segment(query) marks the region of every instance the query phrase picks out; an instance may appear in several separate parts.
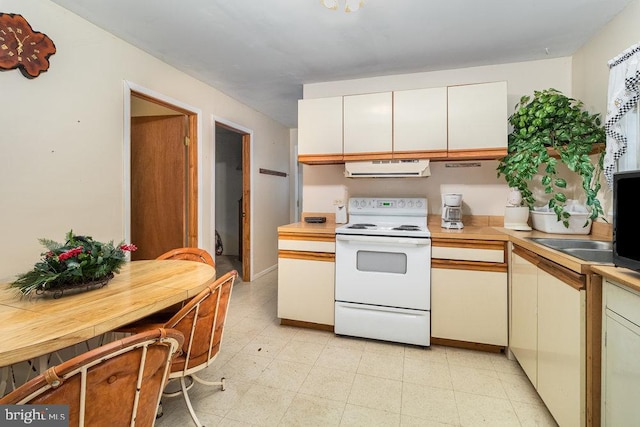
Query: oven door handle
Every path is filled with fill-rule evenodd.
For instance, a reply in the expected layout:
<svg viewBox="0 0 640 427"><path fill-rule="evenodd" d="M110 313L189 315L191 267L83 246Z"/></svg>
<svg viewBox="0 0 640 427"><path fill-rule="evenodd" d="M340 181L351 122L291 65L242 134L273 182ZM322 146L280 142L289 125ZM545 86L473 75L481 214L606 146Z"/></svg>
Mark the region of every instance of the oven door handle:
<svg viewBox="0 0 640 427"><path fill-rule="evenodd" d="M374 243L379 245L400 246L431 246L431 238L414 238L392 237L387 236L383 237L379 236L349 235L340 235L336 235L336 240L348 242L365 243Z"/></svg>

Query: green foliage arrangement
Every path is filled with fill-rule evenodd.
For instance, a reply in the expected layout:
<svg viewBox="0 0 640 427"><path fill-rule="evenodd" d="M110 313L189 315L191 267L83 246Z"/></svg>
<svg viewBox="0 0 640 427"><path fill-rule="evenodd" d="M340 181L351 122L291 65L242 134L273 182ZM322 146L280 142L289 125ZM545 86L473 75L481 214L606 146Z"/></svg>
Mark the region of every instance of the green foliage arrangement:
<svg viewBox="0 0 640 427"><path fill-rule="evenodd" d="M89 236L77 236L70 230L66 236L66 242L62 244L48 239L39 239L40 243L49 250L43 253L40 261L35 264L33 270L18 276L17 280L11 283L11 287L18 288L23 295L28 295L34 292L53 291L67 287L103 280L118 272L126 260L126 251L136 251L136 245L120 243L116 248L112 242L102 243L94 240Z"/></svg>
<svg viewBox="0 0 640 427"><path fill-rule="evenodd" d="M524 205L533 208L535 199L529 185L540 171L542 185L546 194L551 195L548 205L556 214L558 220L568 228L570 213L565 211L567 182L558 175L557 167L559 161L581 177L587 205L590 209L589 219L593 220L605 214L597 196L601 186L600 177L603 165L604 152L602 150L594 166L589 156L594 150L594 145L605 142L605 132L598 114L590 114L583 110L583 102L566 96L556 89L551 88L540 91L534 91L534 97L523 96L508 120L514 130L508 135L508 151L506 156L500 160L497 170L499 178L503 174L508 185L521 191ZM548 148L557 153L557 157L550 154Z"/></svg>

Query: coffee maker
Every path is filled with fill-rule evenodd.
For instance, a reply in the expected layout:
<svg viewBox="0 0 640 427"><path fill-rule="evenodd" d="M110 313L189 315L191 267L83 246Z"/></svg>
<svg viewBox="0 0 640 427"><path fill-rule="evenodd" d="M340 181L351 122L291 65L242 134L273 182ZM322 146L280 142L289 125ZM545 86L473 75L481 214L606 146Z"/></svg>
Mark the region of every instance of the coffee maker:
<svg viewBox="0 0 640 427"><path fill-rule="evenodd" d="M462 216L462 194L452 193L442 194L442 214L441 227L447 229L463 229Z"/></svg>

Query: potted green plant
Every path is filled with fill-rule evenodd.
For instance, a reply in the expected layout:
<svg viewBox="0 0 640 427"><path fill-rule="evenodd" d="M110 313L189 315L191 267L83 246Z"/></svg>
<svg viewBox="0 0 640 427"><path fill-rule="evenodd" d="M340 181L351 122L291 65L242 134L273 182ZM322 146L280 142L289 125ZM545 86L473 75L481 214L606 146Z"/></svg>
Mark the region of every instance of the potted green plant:
<svg viewBox="0 0 640 427"><path fill-rule="evenodd" d="M567 181L558 175L558 162L564 163L569 170L579 175L585 195L589 216L585 224L603 215L603 209L597 196L601 186L600 182L604 153L602 149L594 165L589 157L599 145L605 141L605 132L598 114L591 114L583 110L583 102L569 97L552 88L541 91L534 91L534 97L522 96L508 122L514 128L508 136L508 154L500 160L497 168L498 176L504 176L509 187L519 189L522 195L522 204L532 210L536 201L530 185L535 182L540 182L544 191L549 197L547 205L556 215L558 221L562 221L565 227L569 227L570 213L564 208L568 199L565 193ZM533 180L539 174L540 179Z"/></svg>

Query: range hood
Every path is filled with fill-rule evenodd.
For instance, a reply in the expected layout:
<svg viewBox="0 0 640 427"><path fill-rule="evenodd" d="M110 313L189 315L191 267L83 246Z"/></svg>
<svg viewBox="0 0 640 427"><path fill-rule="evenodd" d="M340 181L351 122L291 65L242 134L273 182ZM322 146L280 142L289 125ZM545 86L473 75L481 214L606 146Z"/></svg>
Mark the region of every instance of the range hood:
<svg viewBox="0 0 640 427"><path fill-rule="evenodd" d="M381 160L367 161L345 162L345 177L352 178L379 178L402 177L426 177L430 176L429 160L425 159L420 159L416 160Z"/></svg>

